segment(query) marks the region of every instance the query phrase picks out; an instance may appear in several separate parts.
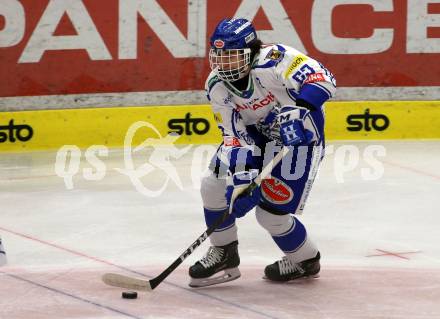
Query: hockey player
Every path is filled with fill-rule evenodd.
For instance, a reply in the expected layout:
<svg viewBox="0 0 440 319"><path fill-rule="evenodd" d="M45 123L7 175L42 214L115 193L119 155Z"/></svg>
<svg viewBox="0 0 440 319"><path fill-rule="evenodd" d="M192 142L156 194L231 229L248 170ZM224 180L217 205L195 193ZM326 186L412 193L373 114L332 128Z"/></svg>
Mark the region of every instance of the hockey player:
<svg viewBox="0 0 440 319"><path fill-rule="evenodd" d="M212 70L206 82L206 94L211 103L215 118L223 136L223 141L211 163L211 173L202 180L201 190L206 224L209 226L228 209L234 187L251 183L261 169L283 145L291 149L282 162L273 168L271 178L263 180L260 186L249 194L240 196L233 202L232 212L224 223L210 236L211 246L206 255L189 268L190 287L201 287L234 280L240 277L236 218L242 217L254 208L258 223L267 230L284 255L282 259L265 267L265 278L274 281L287 281L299 278L317 276L320 270L320 253L308 235L304 226L294 215L302 211L323 154L324 140L324 116L323 103L334 95L336 88L335 78L322 64L291 47L281 44L263 45L257 36L254 26L246 19L223 19L215 29L210 39L209 63Z"/></svg>
<svg viewBox="0 0 440 319"><path fill-rule="evenodd" d="M0 266L2 266L6 264L6 253L3 246L1 236L0 239Z"/></svg>

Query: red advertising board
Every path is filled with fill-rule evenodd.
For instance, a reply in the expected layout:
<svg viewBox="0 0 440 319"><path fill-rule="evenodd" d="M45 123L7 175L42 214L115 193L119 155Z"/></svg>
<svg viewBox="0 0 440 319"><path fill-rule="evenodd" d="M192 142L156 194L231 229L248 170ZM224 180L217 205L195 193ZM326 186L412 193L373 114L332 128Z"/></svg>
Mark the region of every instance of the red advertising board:
<svg viewBox="0 0 440 319"><path fill-rule="evenodd" d="M202 90L209 70L207 59L209 34L223 17L244 16L252 19L264 42L279 42L291 45L324 63L335 74L339 87L440 86L440 0L346 0L324 1L315 0L289 1L255 1L245 0L217 1L195 0L101 0L1 0L0 9L0 96L19 96L88 93Z"/></svg>

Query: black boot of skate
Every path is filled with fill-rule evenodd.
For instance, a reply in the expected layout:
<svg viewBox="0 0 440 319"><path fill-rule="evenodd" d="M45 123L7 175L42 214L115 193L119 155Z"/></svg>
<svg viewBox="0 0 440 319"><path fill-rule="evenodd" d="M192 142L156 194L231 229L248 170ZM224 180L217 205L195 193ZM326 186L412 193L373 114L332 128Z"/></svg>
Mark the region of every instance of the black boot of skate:
<svg viewBox="0 0 440 319"><path fill-rule="evenodd" d="M265 278L274 281L288 281L308 277L319 277L320 265L320 254L318 251L316 257L297 263L292 262L286 257L284 257L280 260L270 265L266 266L265 271Z"/></svg>
<svg viewBox="0 0 440 319"><path fill-rule="evenodd" d="M234 280L240 277L241 274L238 268L240 261L237 246L239 241L235 241L225 246L214 246L210 247L206 255L189 268L189 274L191 278L189 285L191 287L203 287L230 281ZM221 275L217 273L222 272Z"/></svg>

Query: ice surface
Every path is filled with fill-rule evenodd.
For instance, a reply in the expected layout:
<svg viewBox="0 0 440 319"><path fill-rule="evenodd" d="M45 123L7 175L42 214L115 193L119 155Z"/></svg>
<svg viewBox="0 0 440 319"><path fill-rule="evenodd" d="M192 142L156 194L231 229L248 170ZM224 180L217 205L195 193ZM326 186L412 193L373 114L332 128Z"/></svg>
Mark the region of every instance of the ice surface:
<svg viewBox="0 0 440 319"><path fill-rule="evenodd" d="M322 270L320 279L284 284L268 283L261 278L265 266L281 256L268 234L259 226L252 213L238 221L242 278L230 283L197 290L188 287L187 267L205 253L209 243L205 243L156 289L150 294L140 294L137 300L121 299L122 290L104 285L99 278L108 271L141 277L156 276L182 253L205 229L198 187L201 166L195 164L203 150L195 146L178 159L173 159L167 168L175 168L177 175L170 179L164 193L154 198L141 194L128 176L114 168L127 168L122 150L111 150L99 170L106 175L100 180L85 180L82 169L94 168L82 155L80 171L73 179L73 189L67 190L63 179L55 174L55 152L42 152L0 155L0 232L8 257L8 265L0 268L0 318L14 319L91 318L389 318L440 318L440 213L440 141L413 142L355 142L333 143L319 173L304 213L301 218L322 253ZM157 190L165 184L168 175L161 169L155 169L140 180L146 189ZM366 157L372 144L380 145L375 149L385 150L386 157L372 153L384 171L383 176L370 181L374 163ZM357 151L360 161L350 172L342 172L350 154L355 161ZM135 155L135 169L149 158L151 149ZM214 147L206 146L205 151L212 152Z"/></svg>

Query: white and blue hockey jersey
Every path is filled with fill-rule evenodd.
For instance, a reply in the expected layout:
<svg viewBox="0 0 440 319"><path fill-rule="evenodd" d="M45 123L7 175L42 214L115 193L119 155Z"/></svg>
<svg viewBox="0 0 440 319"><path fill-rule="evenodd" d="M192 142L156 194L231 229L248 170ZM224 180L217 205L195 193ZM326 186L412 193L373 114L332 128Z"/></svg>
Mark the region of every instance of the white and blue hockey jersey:
<svg viewBox="0 0 440 319"><path fill-rule="evenodd" d="M228 82L222 81L212 71L207 80L205 86L208 98L211 103L215 118L223 136L223 145L219 151L225 154L232 148L255 144L255 139L249 132L249 127L253 127L260 133L270 139L274 139L278 132L267 132L271 127L271 122L282 106L288 105L298 107L298 117L303 119L305 128L314 133L314 142L321 143L324 139L323 123L324 115L323 103L335 95L336 87L336 82L332 74L319 62L290 47L280 44L264 46L254 59L250 73L247 89L243 91L238 90ZM305 101L317 109L311 112L306 108L295 105L298 99Z"/></svg>

